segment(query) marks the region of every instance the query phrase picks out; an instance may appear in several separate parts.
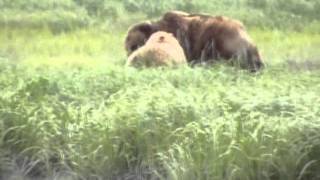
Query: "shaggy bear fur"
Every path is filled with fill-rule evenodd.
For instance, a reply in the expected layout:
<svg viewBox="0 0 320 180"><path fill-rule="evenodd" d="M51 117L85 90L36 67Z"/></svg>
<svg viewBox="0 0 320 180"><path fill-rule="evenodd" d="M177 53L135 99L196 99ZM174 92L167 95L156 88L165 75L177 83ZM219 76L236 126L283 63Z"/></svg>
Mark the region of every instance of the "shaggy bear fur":
<svg viewBox="0 0 320 180"><path fill-rule="evenodd" d="M160 32L153 33L148 40L145 45L140 48L136 50L128 57L127 64L129 66L141 67L142 66L150 67L163 66L173 66L187 63L185 55L183 50L176 38L172 34L162 31L158 31Z"/></svg>
<svg viewBox="0 0 320 180"><path fill-rule="evenodd" d="M179 28L185 27L183 31L186 32L186 26L181 24L181 17L183 17L189 15L189 14L183 12L177 11L171 11L173 12L168 12L163 16L161 20L155 22L147 21L136 24L130 27L127 33L127 35L125 39L125 47L128 56L134 51L140 47L144 45L151 35L152 34L158 31L163 31L171 33L176 37L177 37L179 32L183 32Z"/></svg>
<svg viewBox="0 0 320 180"><path fill-rule="evenodd" d="M178 40L184 51L188 61L189 62L199 63L200 62L217 61L221 59L227 59L225 60L233 59L238 61L231 61L238 64L242 67L255 71L261 69L264 65L257 48L247 33L242 23L239 21L222 16L213 16L198 14L190 14L179 11L171 11L164 14L160 20L153 22L144 22L136 24L129 28L125 42L125 47L128 55L129 55L145 43L152 34L158 31L165 31L173 34Z"/></svg>

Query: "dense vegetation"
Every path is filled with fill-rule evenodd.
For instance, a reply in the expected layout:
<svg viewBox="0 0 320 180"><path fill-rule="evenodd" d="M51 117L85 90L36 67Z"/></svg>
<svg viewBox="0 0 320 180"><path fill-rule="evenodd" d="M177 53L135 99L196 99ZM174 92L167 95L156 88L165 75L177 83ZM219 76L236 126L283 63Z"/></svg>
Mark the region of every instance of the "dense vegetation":
<svg viewBox="0 0 320 180"><path fill-rule="evenodd" d="M167 180L315 180L320 179L320 33L320 15L317 11L320 7L320 2L315 0L218 0L209 1L201 0L156 1L140 0L49 0L45 1L29 0L0 0L0 179L19 180L44 179L73 180L77 179L144 180L162 179ZM261 73L254 74L221 64L210 67L201 66L193 67L144 69L140 70L124 67L125 55L122 42L127 28L136 21L156 18L168 9L173 9L227 15L242 20L261 51L268 67Z"/></svg>
<svg viewBox="0 0 320 180"><path fill-rule="evenodd" d="M190 12L203 12L213 14L226 15L237 18L245 22L246 26L261 27L266 27L301 30L307 27L320 31L318 24L320 17L319 11L320 7L320 1L312 0L208 0L163 0L159 1L145 0L47 0L43 1L31 0L0 0L0 24L12 27L39 27L48 26L54 31L68 30L80 27L89 26L93 24L101 24L110 23L110 21L115 22L119 25L131 23L140 18L156 18L164 12L173 9L184 10ZM134 13L135 17L131 17Z"/></svg>

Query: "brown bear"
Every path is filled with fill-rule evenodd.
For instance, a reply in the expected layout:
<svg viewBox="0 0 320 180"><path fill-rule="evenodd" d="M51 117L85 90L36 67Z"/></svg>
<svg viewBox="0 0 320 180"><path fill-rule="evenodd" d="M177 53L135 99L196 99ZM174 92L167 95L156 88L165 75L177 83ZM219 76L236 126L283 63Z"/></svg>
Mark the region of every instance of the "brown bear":
<svg viewBox="0 0 320 180"><path fill-rule="evenodd" d="M187 63L185 55L183 50L176 38L170 33L159 31L160 32L153 33L144 45L140 48L136 50L128 57L127 64L129 66L139 67L143 66L147 67L168 66L174 66L183 64Z"/></svg>
<svg viewBox="0 0 320 180"><path fill-rule="evenodd" d="M197 63L199 62L216 61L222 59L227 59L225 60L233 59L239 61L231 61L238 63L241 67L256 71L264 67L264 64L256 47L244 28L243 24L239 21L223 16L214 16L198 14L190 14L179 11L171 11L164 14L160 20L153 22L145 22L134 25L128 31L125 42L125 46L128 56L130 54L144 44L149 37L155 32L160 31L164 31L172 33L177 38L185 53L188 61Z"/></svg>
<svg viewBox="0 0 320 180"><path fill-rule="evenodd" d="M136 24L130 27L127 33L127 35L125 39L125 47L128 56L134 51L140 47L144 45L151 35L152 34L158 31L163 31L171 33L176 37L178 36L177 32L183 32L179 30L180 28L185 27L183 31L184 32L186 32L186 24L185 26L180 23L181 19L181 17L188 16L189 14L179 11L170 11L165 14L161 20L155 22L147 21ZM179 44L184 45L184 42Z"/></svg>

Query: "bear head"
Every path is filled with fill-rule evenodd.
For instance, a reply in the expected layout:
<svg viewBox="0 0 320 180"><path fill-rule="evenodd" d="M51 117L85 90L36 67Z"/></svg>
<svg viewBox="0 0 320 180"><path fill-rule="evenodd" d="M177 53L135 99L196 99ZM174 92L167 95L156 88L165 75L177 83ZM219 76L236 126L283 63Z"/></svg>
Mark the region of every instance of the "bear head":
<svg viewBox="0 0 320 180"><path fill-rule="evenodd" d="M127 35L125 39L125 48L128 56L134 51L136 50L145 44L145 43L149 38L154 31L155 33L155 29L154 26L151 22L147 21L148 22L144 22L136 24L129 28Z"/></svg>

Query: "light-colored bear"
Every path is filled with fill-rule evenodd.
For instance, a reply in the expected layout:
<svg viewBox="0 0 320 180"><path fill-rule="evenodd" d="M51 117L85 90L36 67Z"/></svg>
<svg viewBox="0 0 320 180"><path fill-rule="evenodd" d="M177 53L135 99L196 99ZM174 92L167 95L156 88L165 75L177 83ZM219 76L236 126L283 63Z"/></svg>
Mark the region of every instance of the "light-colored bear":
<svg viewBox="0 0 320 180"><path fill-rule="evenodd" d="M128 66L141 67L148 67L169 66L174 66L183 64L187 64L186 57L182 48L176 38L170 33L162 31L157 32L153 33L144 45L136 50L128 57L127 64Z"/></svg>

